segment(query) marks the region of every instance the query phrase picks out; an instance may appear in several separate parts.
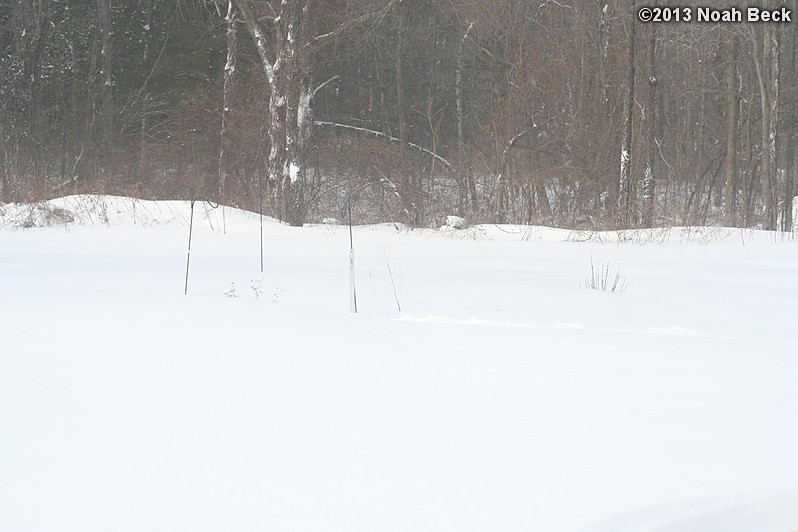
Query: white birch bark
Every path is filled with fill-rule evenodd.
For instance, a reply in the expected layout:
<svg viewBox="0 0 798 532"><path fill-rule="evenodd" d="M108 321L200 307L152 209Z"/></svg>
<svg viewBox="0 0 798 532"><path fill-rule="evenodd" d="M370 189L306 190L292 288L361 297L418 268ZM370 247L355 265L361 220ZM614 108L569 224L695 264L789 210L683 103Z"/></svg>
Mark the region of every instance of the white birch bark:
<svg viewBox="0 0 798 532"><path fill-rule="evenodd" d="M305 156L313 122L312 113L313 88L308 64L309 56L332 42L340 35L362 23L385 15L397 0L391 0L381 9L352 18L331 31L322 35L312 36L312 10L309 0L283 0L272 3L278 16L264 24L253 0L233 0L238 8L255 43L267 81L269 92L269 117L266 127L270 148L267 164L270 186L274 187L279 198L278 216L292 225L303 225L307 210L304 191L306 171Z"/></svg>
<svg viewBox="0 0 798 532"><path fill-rule="evenodd" d="M237 25L238 21L236 7L233 0L228 0L225 19L226 29L227 53L224 73L222 120L220 135L220 149L218 165L218 187L217 192L220 196L224 196L229 175L231 171L231 162L232 148L229 136L229 129L232 110L234 103L234 92L237 55Z"/></svg>

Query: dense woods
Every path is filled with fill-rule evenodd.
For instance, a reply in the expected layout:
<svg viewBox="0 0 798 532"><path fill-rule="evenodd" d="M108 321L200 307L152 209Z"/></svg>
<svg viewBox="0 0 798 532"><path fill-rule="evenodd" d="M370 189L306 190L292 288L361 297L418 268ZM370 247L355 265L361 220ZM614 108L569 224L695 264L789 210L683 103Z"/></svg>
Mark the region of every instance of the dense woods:
<svg viewBox="0 0 798 532"><path fill-rule="evenodd" d="M798 169L798 23L641 23L634 0L493 0L489 2L425 0L0 0L0 201L27 201L80 192L102 192L152 198L185 198L191 193L255 211L262 196L265 212L294 225L341 216L350 194L358 221L400 221L415 226L439 225L446 215L461 214L471 222L528 223L587 228L705 224L790 229ZM795 11L796 0L777 4Z"/></svg>

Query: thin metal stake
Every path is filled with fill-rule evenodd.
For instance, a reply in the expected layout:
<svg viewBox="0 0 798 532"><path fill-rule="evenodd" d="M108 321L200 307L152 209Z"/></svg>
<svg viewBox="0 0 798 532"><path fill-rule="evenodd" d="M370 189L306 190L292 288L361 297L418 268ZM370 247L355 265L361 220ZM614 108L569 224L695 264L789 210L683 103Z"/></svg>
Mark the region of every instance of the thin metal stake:
<svg viewBox="0 0 798 532"><path fill-rule="evenodd" d="M259 199L260 233L260 270L262 274L264 270L263 247L263 201L262 178L262 173L259 172Z"/></svg>
<svg viewBox="0 0 798 532"><path fill-rule="evenodd" d="M190 225L187 256L186 271L185 284L184 295L188 295L187 294L189 275L190 256L191 250L191 243L193 228L193 221L194 205L195 201L193 197L190 204L191 208L190 213Z"/></svg>
<svg viewBox="0 0 798 532"><path fill-rule="evenodd" d="M348 200L349 233L350 239L350 312L357 313L357 303L355 281L355 257L353 245L352 220L351 203L351 195L349 195Z"/></svg>

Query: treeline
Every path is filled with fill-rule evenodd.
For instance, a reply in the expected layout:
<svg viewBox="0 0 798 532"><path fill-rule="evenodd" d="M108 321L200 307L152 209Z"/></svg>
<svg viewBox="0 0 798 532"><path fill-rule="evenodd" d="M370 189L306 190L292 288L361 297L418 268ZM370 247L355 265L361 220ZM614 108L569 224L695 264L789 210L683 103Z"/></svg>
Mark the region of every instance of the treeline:
<svg viewBox="0 0 798 532"><path fill-rule="evenodd" d="M641 24L634 0L492 0L488 2L429 0L0 0L0 202L27 201L78 192L103 192L157 198L200 196L255 210L263 197L265 212L295 225L340 215L350 195L359 221L395 220L418 226L439 224L447 214L461 214L471 222L528 223L587 228L709 224L790 229L798 161L798 23ZM797 10L794 0L772 5Z"/></svg>

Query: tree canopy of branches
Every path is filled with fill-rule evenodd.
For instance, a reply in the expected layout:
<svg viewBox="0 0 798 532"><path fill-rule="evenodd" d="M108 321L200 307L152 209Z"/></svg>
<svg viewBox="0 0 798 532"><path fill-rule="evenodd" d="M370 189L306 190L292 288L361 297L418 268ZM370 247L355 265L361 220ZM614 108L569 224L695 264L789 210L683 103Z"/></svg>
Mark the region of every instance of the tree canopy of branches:
<svg viewBox="0 0 798 532"><path fill-rule="evenodd" d="M791 229L798 160L798 23L697 23L643 24L635 14L641 3L628 0L585 1L325 0L11 0L0 3L0 202L25 201L79 192L103 192L163 198L178 197L185 185L226 203L254 210L263 196L267 213L295 225L340 214L348 196L356 197L356 215L361 222L395 220L419 226L439 224L447 214L461 214L472 222L531 223L580 228L713 224ZM798 16L796 0L784 4Z"/></svg>

